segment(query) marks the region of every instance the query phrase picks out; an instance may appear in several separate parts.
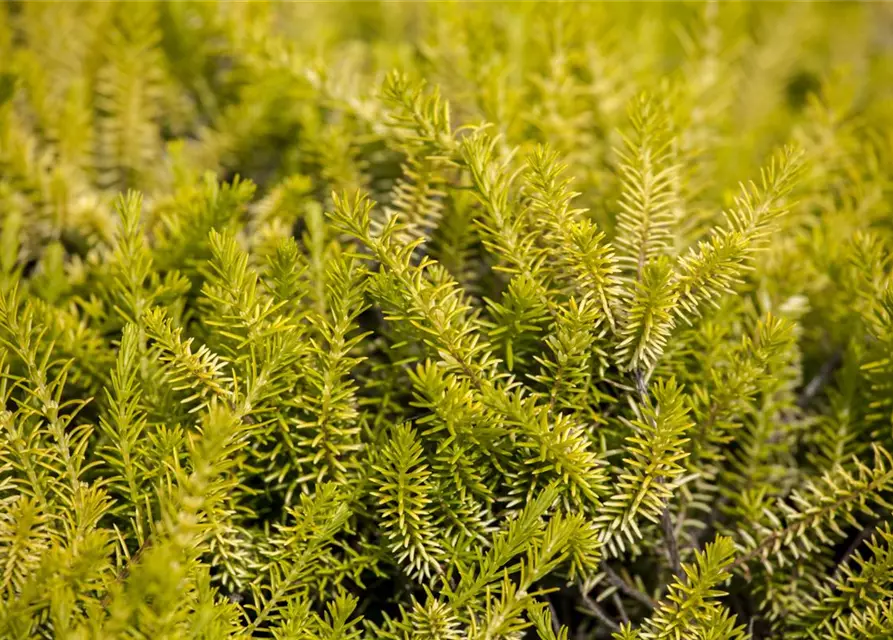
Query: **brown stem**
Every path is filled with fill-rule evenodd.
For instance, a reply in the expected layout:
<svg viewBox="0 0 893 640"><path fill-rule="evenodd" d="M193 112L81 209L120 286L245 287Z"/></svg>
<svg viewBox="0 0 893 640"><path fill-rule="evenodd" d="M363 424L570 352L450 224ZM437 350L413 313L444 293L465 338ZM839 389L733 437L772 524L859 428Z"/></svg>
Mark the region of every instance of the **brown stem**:
<svg viewBox="0 0 893 640"><path fill-rule="evenodd" d="M614 604L617 609L621 619L625 623L629 623L630 619L623 604L622 600L616 591L612 593L612 600Z"/></svg>
<svg viewBox="0 0 893 640"><path fill-rule="evenodd" d="M145 551L151 546L151 541L148 537L137 550L127 561L117 574L115 578L115 583L119 584L125 581L129 575L131 570L140 560ZM111 602L112 594L107 592L101 601L102 608L107 608Z"/></svg>
<svg viewBox="0 0 893 640"><path fill-rule="evenodd" d="M868 524L859 532L841 557L836 566L832 577L836 579L850 557L866 539L872 535L878 522L875 520Z"/></svg>
<svg viewBox="0 0 893 640"><path fill-rule="evenodd" d="M656 602L646 594L631 585L614 571L607 563L603 563L602 568L609 583L617 588L626 595L640 602L653 611L656 607Z"/></svg>
<svg viewBox="0 0 893 640"><path fill-rule="evenodd" d="M675 534L675 530L669 508L667 505L664 509L661 515L661 523L666 544L667 553L671 569L676 577L681 577L682 573L678 547L678 542Z"/></svg>
<svg viewBox="0 0 893 640"><path fill-rule="evenodd" d="M621 628L616 622L612 620L602 608L584 592L583 593L582 586L579 590L581 599L585 607L585 611L591 614L612 631L617 631Z"/></svg>
<svg viewBox="0 0 893 640"><path fill-rule="evenodd" d="M805 409L828 382L834 373L841 366L843 359L842 351L836 350L831 356L822 366L815 376L811 379L803 389L798 397L797 404L801 409Z"/></svg>

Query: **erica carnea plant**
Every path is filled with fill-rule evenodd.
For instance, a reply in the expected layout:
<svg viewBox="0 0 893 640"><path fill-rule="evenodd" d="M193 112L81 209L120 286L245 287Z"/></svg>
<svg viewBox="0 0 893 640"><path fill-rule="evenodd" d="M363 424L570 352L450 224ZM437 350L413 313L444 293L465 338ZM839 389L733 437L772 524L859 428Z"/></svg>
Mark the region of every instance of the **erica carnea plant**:
<svg viewBox="0 0 893 640"><path fill-rule="evenodd" d="M0 12L0 638L140 638L686 640L893 638L893 187L893 10L884 3L537 4L457 3L2 3Z"/></svg>

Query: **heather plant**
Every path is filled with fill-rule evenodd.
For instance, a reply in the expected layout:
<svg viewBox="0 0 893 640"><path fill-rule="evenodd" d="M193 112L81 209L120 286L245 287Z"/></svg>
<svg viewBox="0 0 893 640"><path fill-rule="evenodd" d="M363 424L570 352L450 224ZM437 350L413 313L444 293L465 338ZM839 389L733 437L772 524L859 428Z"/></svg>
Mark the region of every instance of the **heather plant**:
<svg viewBox="0 0 893 640"><path fill-rule="evenodd" d="M570 640L893 639L893 10L885 3L419 3L3 2L0 13L0 638Z"/></svg>

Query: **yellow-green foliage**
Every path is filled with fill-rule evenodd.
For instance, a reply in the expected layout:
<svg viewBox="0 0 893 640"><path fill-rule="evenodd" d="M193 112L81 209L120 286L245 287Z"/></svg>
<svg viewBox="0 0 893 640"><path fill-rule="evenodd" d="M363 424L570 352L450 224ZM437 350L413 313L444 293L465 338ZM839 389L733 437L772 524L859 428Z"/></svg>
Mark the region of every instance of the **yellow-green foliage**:
<svg viewBox="0 0 893 640"><path fill-rule="evenodd" d="M886 3L526 3L2 2L0 14L0 639L206 638L492 640L500 638L687 640L893 638L893 181L893 9Z"/></svg>

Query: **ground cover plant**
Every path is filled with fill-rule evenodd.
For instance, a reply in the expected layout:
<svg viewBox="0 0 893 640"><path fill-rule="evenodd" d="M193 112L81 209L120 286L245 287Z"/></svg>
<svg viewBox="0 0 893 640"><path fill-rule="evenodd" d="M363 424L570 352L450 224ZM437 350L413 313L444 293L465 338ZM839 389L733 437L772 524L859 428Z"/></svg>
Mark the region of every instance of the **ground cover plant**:
<svg viewBox="0 0 893 640"><path fill-rule="evenodd" d="M893 639L893 288L891 282L893 139L893 10L884 3L546 4L68 3L5 2L0 11L0 638L556 639Z"/></svg>

